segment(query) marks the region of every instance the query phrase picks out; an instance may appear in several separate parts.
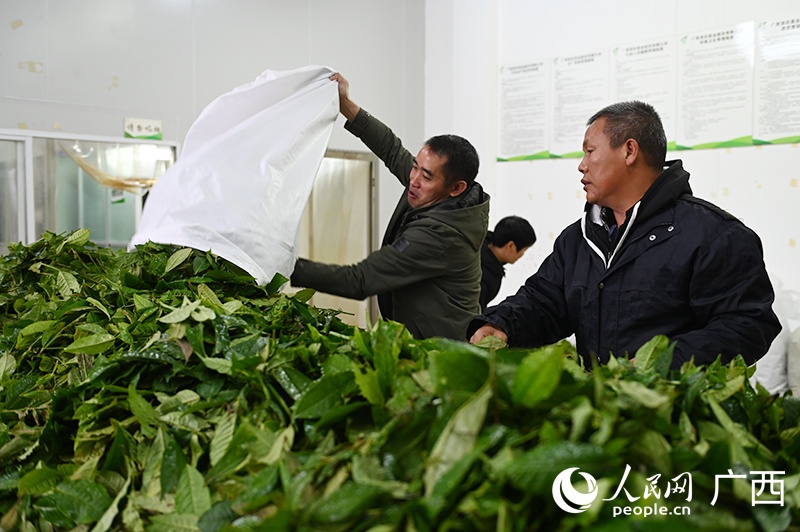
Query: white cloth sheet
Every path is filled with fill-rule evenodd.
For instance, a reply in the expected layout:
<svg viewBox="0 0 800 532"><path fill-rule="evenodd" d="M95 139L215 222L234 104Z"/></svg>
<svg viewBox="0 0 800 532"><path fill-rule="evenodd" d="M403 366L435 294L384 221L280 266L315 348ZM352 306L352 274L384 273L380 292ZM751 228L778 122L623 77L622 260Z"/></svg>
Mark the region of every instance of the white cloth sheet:
<svg viewBox="0 0 800 532"><path fill-rule="evenodd" d="M291 71L266 71L253 81L218 97L206 107L188 131L179 159L155 184L147 197L140 224L129 245L129 249L149 241L188 247L211 252L234 263L255 277L259 284L267 284L277 272L289 277L294 268L301 217L327 146L338 112L338 86L328 78L335 72L327 67L309 66Z"/></svg>

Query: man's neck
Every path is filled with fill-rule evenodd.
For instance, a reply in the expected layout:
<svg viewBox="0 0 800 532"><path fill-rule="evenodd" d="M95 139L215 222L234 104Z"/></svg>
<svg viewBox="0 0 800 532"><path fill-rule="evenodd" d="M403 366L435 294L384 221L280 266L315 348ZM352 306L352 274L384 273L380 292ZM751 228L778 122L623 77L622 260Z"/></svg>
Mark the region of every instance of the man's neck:
<svg viewBox="0 0 800 532"><path fill-rule="evenodd" d="M638 186L632 187L626 198L624 198L615 205L610 205L607 207L613 210L617 225L621 227L625 222L628 213L642 198L647 191L657 179L660 175L660 171L649 167L637 175L641 176L632 181L632 183L638 183Z"/></svg>

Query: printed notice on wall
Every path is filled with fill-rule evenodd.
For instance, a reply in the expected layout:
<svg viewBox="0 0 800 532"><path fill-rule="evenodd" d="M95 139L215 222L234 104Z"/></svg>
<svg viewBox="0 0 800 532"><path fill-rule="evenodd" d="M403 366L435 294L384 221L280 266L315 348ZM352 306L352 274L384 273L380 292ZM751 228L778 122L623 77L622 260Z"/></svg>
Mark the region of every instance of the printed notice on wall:
<svg viewBox="0 0 800 532"><path fill-rule="evenodd" d="M757 144L800 143L800 17L796 18L765 22L759 22L756 32L756 53L754 91L754 124L753 141Z"/></svg>
<svg viewBox="0 0 800 532"><path fill-rule="evenodd" d="M585 54L554 58L552 74L553 110L553 123L551 133L550 152L562 157L578 157L582 155L582 146L587 120L605 106L609 104L608 97L609 76L608 54L605 50Z"/></svg>
<svg viewBox="0 0 800 532"><path fill-rule="evenodd" d="M672 146L676 135L677 77L677 40L674 36L655 40L613 47L611 53L611 66L612 70L611 87L612 100L617 101L639 100L651 104L660 115L668 140Z"/></svg>
<svg viewBox="0 0 800 532"><path fill-rule="evenodd" d="M751 21L731 27L689 34L681 36L678 45L678 92L677 141L678 147L695 149L752 145L753 93L754 29L755 23Z"/></svg>
<svg viewBox="0 0 800 532"><path fill-rule="evenodd" d="M498 160L520 160L548 158L550 154L547 150L550 110L549 97L549 61L539 61L515 66L501 67L499 75L499 130L498 134L499 152Z"/></svg>
<svg viewBox="0 0 800 532"><path fill-rule="evenodd" d="M752 21L725 27L619 45L580 55L555 57L502 67L499 76L498 161L580 157L586 121L603 107L615 102L638 100L651 104L660 115L667 137L669 150L709 149L770 144L800 143L800 19L800 15L792 18Z"/></svg>

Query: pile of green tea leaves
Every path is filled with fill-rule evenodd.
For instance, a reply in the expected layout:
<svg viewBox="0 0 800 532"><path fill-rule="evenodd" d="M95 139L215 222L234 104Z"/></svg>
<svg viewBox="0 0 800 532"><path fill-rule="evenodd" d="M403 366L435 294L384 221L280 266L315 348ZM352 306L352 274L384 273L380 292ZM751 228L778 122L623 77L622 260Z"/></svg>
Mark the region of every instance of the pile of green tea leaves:
<svg viewBox="0 0 800 532"><path fill-rule="evenodd" d="M776 397L750 384L751 369L742 361L669 371L672 349L667 338L657 337L635 354L635 367L625 357L586 371L567 342L529 351L433 339L417 341L397 322L379 321L365 330L344 325L335 312L307 304L312 292L282 293L279 275L269 286L259 286L245 272L207 252L149 243L129 252L96 247L84 230L63 235L47 234L30 246L14 245L0 261L0 524L2 531L94 530L167 531L271 531L275 530L390 531L474 530L479 531L674 529L800 530L800 401L792 396ZM578 480L583 473L596 480L594 501L585 509L563 510L554 501L554 481L561 472L575 467L575 490L589 494L592 484ZM780 481L756 494L754 481L766 477ZM654 503L667 509L667 515L643 515ZM678 491L678 479L688 480L690 492ZM626 506L632 515L615 515L615 507Z"/></svg>

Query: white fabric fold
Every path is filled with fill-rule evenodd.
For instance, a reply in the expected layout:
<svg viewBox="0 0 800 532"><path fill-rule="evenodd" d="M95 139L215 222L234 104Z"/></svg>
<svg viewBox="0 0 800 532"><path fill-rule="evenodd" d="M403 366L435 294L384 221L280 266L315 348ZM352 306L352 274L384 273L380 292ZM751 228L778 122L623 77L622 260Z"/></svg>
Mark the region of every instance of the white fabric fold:
<svg viewBox="0 0 800 532"><path fill-rule="evenodd" d="M266 71L253 81L218 97L204 109L188 131L180 157L157 181L147 197L140 224L129 245L129 249L149 241L188 247L211 252L234 263L252 275L262 285L268 283L277 272L289 278L297 257L297 243L301 218L338 114L338 86L328 78L335 72L327 67L309 66L291 71Z"/></svg>

